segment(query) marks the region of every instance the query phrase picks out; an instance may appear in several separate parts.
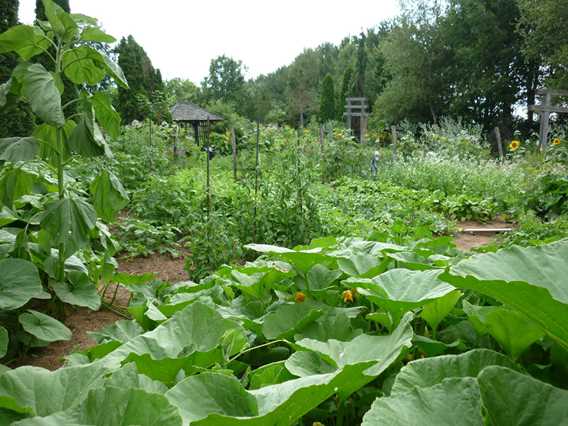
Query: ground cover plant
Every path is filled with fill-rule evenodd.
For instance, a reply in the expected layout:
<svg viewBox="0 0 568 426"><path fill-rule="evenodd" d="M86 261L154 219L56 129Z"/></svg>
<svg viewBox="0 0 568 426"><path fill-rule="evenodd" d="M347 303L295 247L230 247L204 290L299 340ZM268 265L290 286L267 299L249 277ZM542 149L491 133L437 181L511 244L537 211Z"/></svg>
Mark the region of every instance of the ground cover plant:
<svg viewBox="0 0 568 426"><path fill-rule="evenodd" d="M295 249L256 244L246 247L260 255L256 261L240 266L225 266L199 282L182 282L172 285L142 277L124 277L123 283L135 294L129 310L135 319L121 321L95 334L99 345L69 357L67 366L55 372L25 366L0 374L0 416L16 425L55 424L226 424L384 424L519 424L531 419L559 425L567 415L566 368L568 302L561 284L568 253L568 240L533 248L517 247L461 259L448 239L423 240L407 246L350 238L325 238Z"/></svg>

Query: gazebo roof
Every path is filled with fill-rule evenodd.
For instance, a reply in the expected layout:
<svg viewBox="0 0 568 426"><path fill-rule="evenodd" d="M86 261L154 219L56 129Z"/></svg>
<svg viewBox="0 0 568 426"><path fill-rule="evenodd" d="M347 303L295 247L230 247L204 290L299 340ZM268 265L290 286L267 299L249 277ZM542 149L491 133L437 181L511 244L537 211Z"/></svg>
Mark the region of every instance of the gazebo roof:
<svg viewBox="0 0 568 426"><path fill-rule="evenodd" d="M173 106L171 113L173 121L180 122L196 122L217 121L221 121L224 119L217 115L213 114L198 106L189 102L180 102Z"/></svg>

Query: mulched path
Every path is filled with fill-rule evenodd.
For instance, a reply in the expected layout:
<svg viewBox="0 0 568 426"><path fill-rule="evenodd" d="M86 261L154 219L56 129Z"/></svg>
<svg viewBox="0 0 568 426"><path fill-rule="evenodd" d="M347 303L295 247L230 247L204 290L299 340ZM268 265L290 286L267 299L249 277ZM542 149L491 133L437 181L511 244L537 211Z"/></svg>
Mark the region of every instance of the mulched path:
<svg viewBox="0 0 568 426"><path fill-rule="evenodd" d="M510 228L514 228L514 224L499 220L486 223L481 223L473 221L466 221L459 223L458 228L461 230L455 236L454 241L458 249L466 252L493 242L496 237L496 233L471 233L463 232L463 229L473 228L480 229Z"/></svg>
<svg viewBox="0 0 568 426"><path fill-rule="evenodd" d="M26 365L41 367L51 370L56 370L63 365L64 357L74 352L84 350L97 344L87 333L91 331L97 331L125 317L102 307L99 311L94 311L84 308L75 308L69 307L66 318L63 322L70 328L73 333L71 340L53 343L46 347L31 351L26 355L14 361L9 366L13 368ZM154 273L158 279L173 282L187 280L188 276L184 269L184 258L173 259L166 255L155 255L144 258L119 259L119 271L134 274ZM126 307L128 303L130 295L125 288L119 286L114 303L115 306ZM114 294L116 286L112 285L107 290L105 300L110 302Z"/></svg>

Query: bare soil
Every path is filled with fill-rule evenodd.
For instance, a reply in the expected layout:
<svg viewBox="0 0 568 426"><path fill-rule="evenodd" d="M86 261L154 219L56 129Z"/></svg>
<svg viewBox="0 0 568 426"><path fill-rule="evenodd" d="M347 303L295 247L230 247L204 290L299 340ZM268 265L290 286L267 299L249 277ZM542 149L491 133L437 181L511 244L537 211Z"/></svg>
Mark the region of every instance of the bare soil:
<svg viewBox="0 0 568 426"><path fill-rule="evenodd" d="M458 249L465 251L471 251L471 250L488 244L494 241L497 235L496 233L487 233L489 232L477 233L465 232L462 230L471 228L480 229L513 228L514 224L499 220L486 223L481 223L473 221L465 221L460 223L458 227L459 231L455 236L454 241Z"/></svg>
<svg viewBox="0 0 568 426"><path fill-rule="evenodd" d="M66 318L63 322L70 328L73 333L71 340L53 343L47 347L33 350L10 364L13 368L26 365L41 367L51 370L56 370L63 365L64 357L74 352L85 350L97 344L87 333L91 331L97 331L125 317L103 307L98 311L94 311L84 308L69 308ZM145 258L119 259L119 271L134 274L154 273L158 279L173 282L187 280L188 276L184 269L184 258L173 259L166 255L155 255ZM130 294L126 288L116 285L112 285L107 289L104 300L108 303L113 302L113 306L124 309L128 305Z"/></svg>

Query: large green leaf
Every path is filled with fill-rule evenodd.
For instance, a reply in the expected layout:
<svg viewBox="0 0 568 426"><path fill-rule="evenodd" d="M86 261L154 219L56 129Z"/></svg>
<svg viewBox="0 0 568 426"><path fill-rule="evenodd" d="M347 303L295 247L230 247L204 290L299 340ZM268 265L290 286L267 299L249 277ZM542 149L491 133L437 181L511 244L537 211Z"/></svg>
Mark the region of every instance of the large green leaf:
<svg viewBox="0 0 568 426"><path fill-rule="evenodd" d="M317 264L320 264L329 267L334 267L336 264L336 260L325 254L323 254L320 248L305 250L292 250L285 248L276 246L260 244L250 244L244 247L246 248L261 253L268 254L281 259L291 264L299 271L305 274L307 274L309 270Z"/></svg>
<svg viewBox="0 0 568 426"><path fill-rule="evenodd" d="M37 268L31 262L20 259L9 258L0 260L0 277L3 277L0 281L0 310L11 310L19 308L26 304L30 300L34 298L43 299L49 299L50 295L44 291Z"/></svg>
<svg viewBox="0 0 568 426"><path fill-rule="evenodd" d="M140 389L133 389L114 387L107 387L91 390L86 398L80 405L44 418L35 418L18 422L14 426L75 426L79 425L100 426L122 425L151 426L182 426L182 420L176 408L162 395L155 393L150 393Z"/></svg>
<svg viewBox="0 0 568 426"><path fill-rule="evenodd" d="M397 328L390 335L378 336L362 334L347 342L332 340L325 342L309 339L303 339L294 344L300 351L293 354L286 362L286 367L291 373L301 377L326 373L330 367L344 371L337 379L342 381L337 393L344 399L358 389L371 381L378 376L398 358L404 349L412 347L413 330L410 323L414 315L408 313L404 317ZM319 355L319 360L310 355L308 364L306 355L301 351L311 351ZM311 370L312 365L316 370Z"/></svg>
<svg viewBox="0 0 568 426"><path fill-rule="evenodd" d="M26 61L37 55L46 51L50 45L50 41L44 35L42 30L36 27L25 25L16 25L0 35L0 53L14 52L18 54L22 59Z"/></svg>
<svg viewBox="0 0 568 426"><path fill-rule="evenodd" d="M115 109L109 96L103 92L96 92L90 99L91 102L95 111L96 119L100 124L112 137L117 138L120 134L120 129L121 117Z"/></svg>
<svg viewBox="0 0 568 426"><path fill-rule="evenodd" d="M250 373L249 380L250 382L249 389L258 389L267 386L282 383L289 380L295 379L295 377L286 369L284 361L280 361L264 365Z"/></svg>
<svg viewBox="0 0 568 426"><path fill-rule="evenodd" d="M415 388L406 393L377 399L373 404L370 410L364 416L362 426L377 426L381 425L398 426L422 426L426 425L439 426L483 426L483 421L481 410L481 406L479 386L476 378L452 378L430 387L424 388Z"/></svg>
<svg viewBox="0 0 568 426"><path fill-rule="evenodd" d="M348 286L359 286L359 293L363 295L376 304L389 312L393 317L395 324L405 312L425 305L454 291L454 287L442 281L438 278L441 272L436 270L426 271L415 271L404 269L393 269L372 279L351 278L342 282Z"/></svg>
<svg viewBox="0 0 568 426"><path fill-rule="evenodd" d="M60 150L57 141L57 134L58 128L48 124L43 124L36 127L33 132L33 137L41 142L40 145L40 157L52 165L57 166L59 159L59 154ZM62 129L64 140L68 139L76 126L75 122L71 120L67 120L64 127ZM69 158L70 154L66 144L62 144L63 150L62 154L65 162Z"/></svg>
<svg viewBox="0 0 568 426"><path fill-rule="evenodd" d="M73 130L67 140L67 147L70 152L88 157L91 156L99 156L103 155L110 158L112 154L98 125L95 121L92 109L86 112L82 115L81 119L77 125Z"/></svg>
<svg viewBox="0 0 568 426"><path fill-rule="evenodd" d="M72 271L67 273L71 282L56 282L52 284L53 289L60 300L71 305L85 307L95 311L99 309L101 304L101 298L97 291L96 285L90 281L88 275L77 271Z"/></svg>
<svg viewBox="0 0 568 426"><path fill-rule="evenodd" d="M435 332L437 329L441 321L452 311L456 304L463 294L461 291L456 290L427 304L423 309L421 313L421 316Z"/></svg>
<svg viewBox="0 0 568 426"><path fill-rule="evenodd" d="M246 391L235 378L208 372L197 376L193 376L183 381L167 392L166 396L172 404L178 407L186 425L190 423L194 426L221 426L244 425L264 426L269 425L290 425L334 394L336 374L330 374L306 377L250 391Z"/></svg>
<svg viewBox="0 0 568 426"><path fill-rule="evenodd" d="M63 112L60 93L53 75L49 72L40 64L32 64L24 63L17 66L14 71L14 75L22 83L22 94L30 103L32 110L39 118L45 122L59 127L63 127L65 123L65 118Z"/></svg>
<svg viewBox="0 0 568 426"><path fill-rule="evenodd" d="M568 349L568 287L565 283L568 275L568 238L555 243L543 246L526 248L514 247L493 253L477 255L460 262L440 278L457 287L472 290L491 297L516 310L540 325L550 336L566 349Z"/></svg>
<svg viewBox="0 0 568 426"><path fill-rule="evenodd" d="M103 43L113 43L117 40L115 38L107 34L98 27L87 27L82 31L81 36L81 40L86 41L91 41Z"/></svg>
<svg viewBox="0 0 568 426"><path fill-rule="evenodd" d="M139 367L143 364L147 366L159 366L168 371L167 378L172 379L170 373L173 368L173 378L181 368L190 370L195 362L203 362L207 365L209 361L217 361L216 357L223 338L229 330L240 329L237 323L223 318L213 309L197 301L182 310L153 330L133 338L103 359L104 364L117 368L125 360L139 361ZM149 377L153 377L152 372L148 372Z"/></svg>
<svg viewBox="0 0 568 426"><path fill-rule="evenodd" d="M134 320L120 320L98 331L89 332L88 334L97 341L98 344L106 341L116 341L121 343L125 343L138 336L144 332L143 328Z"/></svg>
<svg viewBox="0 0 568 426"><path fill-rule="evenodd" d="M85 399L90 389L100 386L106 370L94 364L84 366L63 368L52 372L41 368L25 366L0 374L0 408L4 408L18 412L33 415L46 416L69 408Z"/></svg>
<svg viewBox="0 0 568 426"><path fill-rule="evenodd" d="M86 46L82 46L67 51L63 57L63 69L67 78L76 84L82 84L95 85L102 81L106 75L105 69L99 66L96 60L98 56L93 54L93 49Z"/></svg>
<svg viewBox="0 0 568 426"><path fill-rule="evenodd" d="M110 222L114 220L117 213L128 205L129 197L121 183L115 175L105 169L93 180L90 186L90 190L93 200L93 204L99 216L105 221Z"/></svg>
<svg viewBox="0 0 568 426"><path fill-rule="evenodd" d="M119 66L117 65L107 57L91 47L85 46L82 46L69 50L64 54L63 61L63 67L65 75L73 82L77 84L97 84L107 75L114 79L116 83L126 88L128 87L123 73Z"/></svg>
<svg viewBox="0 0 568 426"><path fill-rule="evenodd" d="M465 353L457 355L447 355L436 357L417 360L410 363L403 367L396 377L394 384L391 391L393 395L406 393L417 387L426 388L441 383L444 379L449 378L476 377L485 367L495 365L503 366L511 368L515 368L515 364L507 357L497 352L485 349L476 349Z"/></svg>
<svg viewBox="0 0 568 426"><path fill-rule="evenodd" d="M80 198L67 198L56 201L48 206L47 210L41 221L41 227L50 235L51 243L56 249L63 243L66 258L88 245L90 240L90 232L95 228L96 220L96 214L92 206Z"/></svg>
<svg viewBox="0 0 568 426"><path fill-rule="evenodd" d="M52 342L64 340L70 340L72 336L72 332L63 324L57 320L45 314L30 309L19 315L18 319L24 330L40 340L47 342Z"/></svg>
<svg viewBox="0 0 568 426"><path fill-rule="evenodd" d="M26 137L22 138L17 137L13 138L0 139L0 161L18 162L19 161L30 161L36 158L39 148L38 141L32 137Z"/></svg>
<svg viewBox="0 0 568 426"><path fill-rule="evenodd" d="M568 390L560 389L539 381L531 377L504 367L493 366L485 368L479 375L478 379L482 398L492 425L530 426L537 425L568 425Z"/></svg>
<svg viewBox="0 0 568 426"><path fill-rule="evenodd" d="M472 305L464 300L463 305L464 311L468 316L478 333L483 334L488 333L516 360L530 345L539 340L544 336L544 332L540 326L517 311L500 306L489 306L485 307Z"/></svg>
<svg viewBox="0 0 568 426"><path fill-rule="evenodd" d="M65 12L62 7L61 7L52 0L42 0L43 2L45 13L48 20L51 25L51 27L58 36L65 41L71 41L78 35L78 27L76 23L72 18L69 13Z"/></svg>
<svg viewBox="0 0 568 426"><path fill-rule="evenodd" d="M315 304L308 302L301 303L283 304L276 307L274 311L267 314L262 320L262 333L268 339L273 339L290 338L295 334L314 321L324 313L324 306Z"/></svg>

